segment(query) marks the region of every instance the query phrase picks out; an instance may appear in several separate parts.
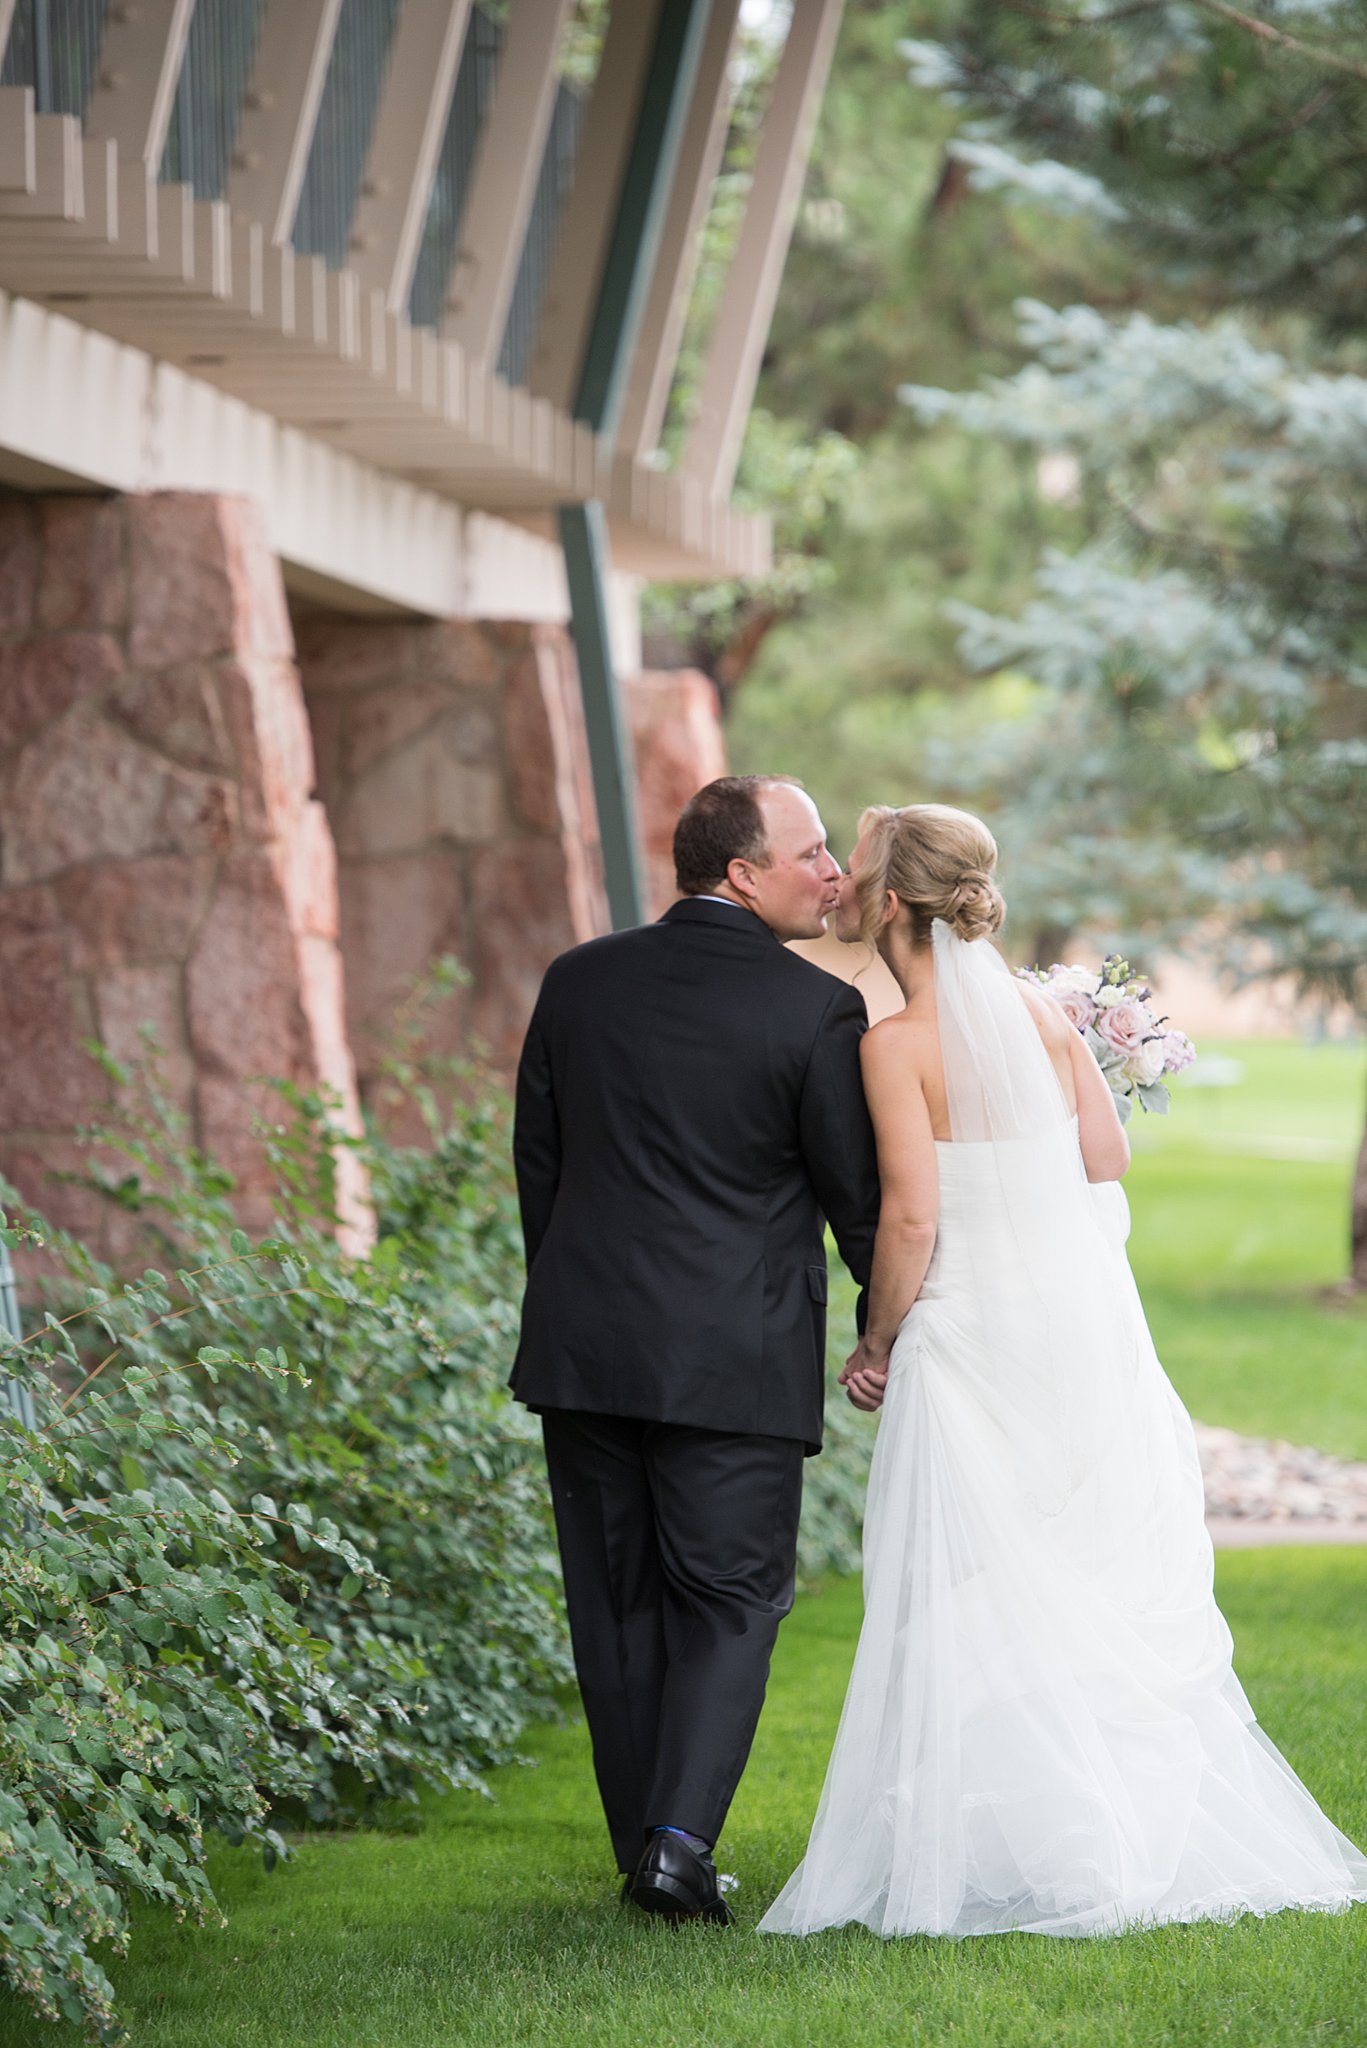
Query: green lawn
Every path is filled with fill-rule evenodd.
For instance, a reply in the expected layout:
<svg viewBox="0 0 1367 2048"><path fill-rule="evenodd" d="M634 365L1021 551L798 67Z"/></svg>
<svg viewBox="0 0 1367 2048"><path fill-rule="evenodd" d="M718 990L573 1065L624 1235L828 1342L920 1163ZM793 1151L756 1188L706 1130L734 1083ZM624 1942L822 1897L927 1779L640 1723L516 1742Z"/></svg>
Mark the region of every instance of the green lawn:
<svg viewBox="0 0 1367 2048"><path fill-rule="evenodd" d="M133 1957L115 1972L136 2048L439 2048L439 2044L541 2044L553 2048L766 2048L958 2041L995 2048L1302 2048L1367 2042L1367 1907L1341 1917L1294 1914L1077 1944L1016 1935L956 1944L915 1939L885 1945L858 1929L798 1942L754 1935L752 1925L799 1855L815 1803L858 1626L859 1589L847 1580L801 1602L783 1632L761 1737L721 1848L742 1879L736 1928L673 1931L616 1905L611 1857L594 1804L582 1728L539 1730L529 1745L536 1767L498 1773L493 1802L466 1795L430 1801L420 1834L365 1834L304 1844L296 1863L268 1875L244 1853L217 1851L213 1871L231 1920L228 1932L194 1933L143 1912ZM1223 1556L1219 1589L1239 1647L1240 1670L1266 1725L1342 1827L1367 1840L1367 1713L1360 1621L1367 1598L1367 1552L1315 1550ZM2 2048L66 2048L68 2033L0 2020Z"/></svg>
<svg viewBox="0 0 1367 2048"><path fill-rule="evenodd" d="M1235 1061L1244 1075L1234 1086L1200 1087L1201 1064L1177 1081L1170 1117L1137 1116L1131 1126L1135 1157L1126 1183L1133 1216L1131 1256L1160 1356L1188 1406L1200 1419L1253 1433L1288 1437L1347 1455L1367 1457L1367 1304L1334 1302L1324 1292L1346 1272L1350 1180L1362 1126L1365 1063L1362 1048L1249 1041L1202 1046L1208 1062Z"/></svg>
<svg viewBox="0 0 1367 2048"><path fill-rule="evenodd" d="M859 1929L798 1943L754 1936L753 1924L800 1854L817 1796L858 1626L858 1586L846 1580L801 1600L781 1639L769 1704L722 1852L744 1880L736 1929L671 1931L618 1909L581 1726L537 1730L527 1744L536 1766L500 1772L491 1802L465 1795L427 1801L418 1830L309 1839L292 1865L267 1875L250 1855L216 1849L212 1875L231 1922L227 1932L189 1930L140 1910L133 1953L112 1971L136 2048L444 2048L444 2043L590 2048L771 2048L963 2041L972 2048L1367 2048L1367 1912L1163 1930L1102 1943L1056 1943L1020 1936L957 1944L914 1940L883 1946ZM1187 1402L1200 1417L1367 1456L1367 1316L1324 1301L1321 1290L1339 1276L1363 1082L1361 1052L1263 1045L1212 1049L1243 1061L1244 1080L1224 1090L1183 1090L1171 1118L1136 1125L1133 1256L1162 1355ZM1367 1844L1367 1691L1361 1616L1367 1609L1367 1549L1228 1553L1219 1560L1219 1594L1235 1632L1239 1670L1265 1726L1340 1825ZM71 2030L42 2027L0 1997L0 2048L73 2048Z"/></svg>

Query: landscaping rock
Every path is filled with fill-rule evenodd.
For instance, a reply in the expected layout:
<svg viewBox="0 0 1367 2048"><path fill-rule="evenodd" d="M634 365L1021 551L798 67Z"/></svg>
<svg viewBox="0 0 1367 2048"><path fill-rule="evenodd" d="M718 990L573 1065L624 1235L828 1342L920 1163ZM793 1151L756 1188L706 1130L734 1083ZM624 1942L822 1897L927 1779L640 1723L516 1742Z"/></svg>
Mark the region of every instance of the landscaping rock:
<svg viewBox="0 0 1367 2048"><path fill-rule="evenodd" d="M1243 1436L1228 1429L1197 1423L1195 1427L1200 1455L1209 1517L1280 1523L1359 1523L1367 1540L1367 1462L1353 1462L1307 1447Z"/></svg>

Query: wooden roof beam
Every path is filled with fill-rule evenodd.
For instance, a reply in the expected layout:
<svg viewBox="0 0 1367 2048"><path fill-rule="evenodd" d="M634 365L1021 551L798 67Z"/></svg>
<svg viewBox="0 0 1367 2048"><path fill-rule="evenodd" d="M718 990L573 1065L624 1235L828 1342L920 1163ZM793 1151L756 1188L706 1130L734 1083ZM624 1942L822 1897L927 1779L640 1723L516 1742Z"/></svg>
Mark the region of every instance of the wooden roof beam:
<svg viewBox="0 0 1367 2048"><path fill-rule="evenodd" d="M225 195L232 209L260 220L271 243L286 244L291 240L337 26L342 0L266 0L249 86L243 105Z"/></svg>
<svg viewBox="0 0 1367 2048"><path fill-rule="evenodd" d="M512 0L488 109L482 125L445 302L442 334L460 345L480 367L492 367L498 359L556 101L558 82L556 61L571 0Z"/></svg>
<svg viewBox="0 0 1367 2048"><path fill-rule="evenodd" d="M144 163L154 177L160 167L195 0L141 0L137 6L111 5L106 18L95 80L85 116L85 133L94 140L113 140L122 159Z"/></svg>
<svg viewBox="0 0 1367 2048"><path fill-rule="evenodd" d="M799 202L812 133L840 25L843 0L795 0L791 24L762 127L751 190L737 246L732 256L680 473L697 481L709 498L729 498Z"/></svg>
<svg viewBox="0 0 1367 2048"><path fill-rule="evenodd" d="M390 55L352 225L348 263L366 285L383 291L390 310L402 311L407 304L470 11L470 0L401 0Z"/></svg>

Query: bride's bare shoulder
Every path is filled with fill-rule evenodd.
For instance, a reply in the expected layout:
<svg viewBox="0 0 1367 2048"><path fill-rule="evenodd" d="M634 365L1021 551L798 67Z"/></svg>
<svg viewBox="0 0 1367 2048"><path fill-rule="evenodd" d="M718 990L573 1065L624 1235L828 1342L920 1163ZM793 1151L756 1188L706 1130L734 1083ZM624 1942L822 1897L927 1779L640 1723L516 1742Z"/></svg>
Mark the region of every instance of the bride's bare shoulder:
<svg viewBox="0 0 1367 2048"><path fill-rule="evenodd" d="M1014 983L1030 1012L1046 1044L1052 1047L1068 1047L1073 1028L1059 1005L1040 988L1022 979Z"/></svg>
<svg viewBox="0 0 1367 2048"><path fill-rule="evenodd" d="M903 1010L880 1020L866 1031L861 1042L861 1056L866 1068L881 1069L894 1065L918 1068L922 1053L933 1049L936 1042L936 1028L933 1022Z"/></svg>

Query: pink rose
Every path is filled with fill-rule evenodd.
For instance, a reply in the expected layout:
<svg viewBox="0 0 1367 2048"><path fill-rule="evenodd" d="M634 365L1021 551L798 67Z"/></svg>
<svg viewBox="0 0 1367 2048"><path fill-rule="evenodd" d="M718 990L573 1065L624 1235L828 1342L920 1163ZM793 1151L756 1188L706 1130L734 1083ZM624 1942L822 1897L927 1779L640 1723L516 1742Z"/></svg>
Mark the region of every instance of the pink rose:
<svg viewBox="0 0 1367 2048"><path fill-rule="evenodd" d="M1179 1031L1168 1030L1161 1041L1164 1049L1164 1069L1171 1074L1182 1071L1196 1060L1197 1055L1195 1046L1187 1035Z"/></svg>
<svg viewBox="0 0 1367 2048"><path fill-rule="evenodd" d="M1152 1022L1142 1004L1130 997L1122 997L1119 1001L1101 1010L1094 1027L1100 1038L1115 1052L1126 1058L1135 1055L1152 1032Z"/></svg>
<svg viewBox="0 0 1367 2048"><path fill-rule="evenodd" d="M1048 991L1075 1029L1082 1032L1096 1017L1096 1006L1090 993L1082 989L1067 987L1061 988L1050 985Z"/></svg>

